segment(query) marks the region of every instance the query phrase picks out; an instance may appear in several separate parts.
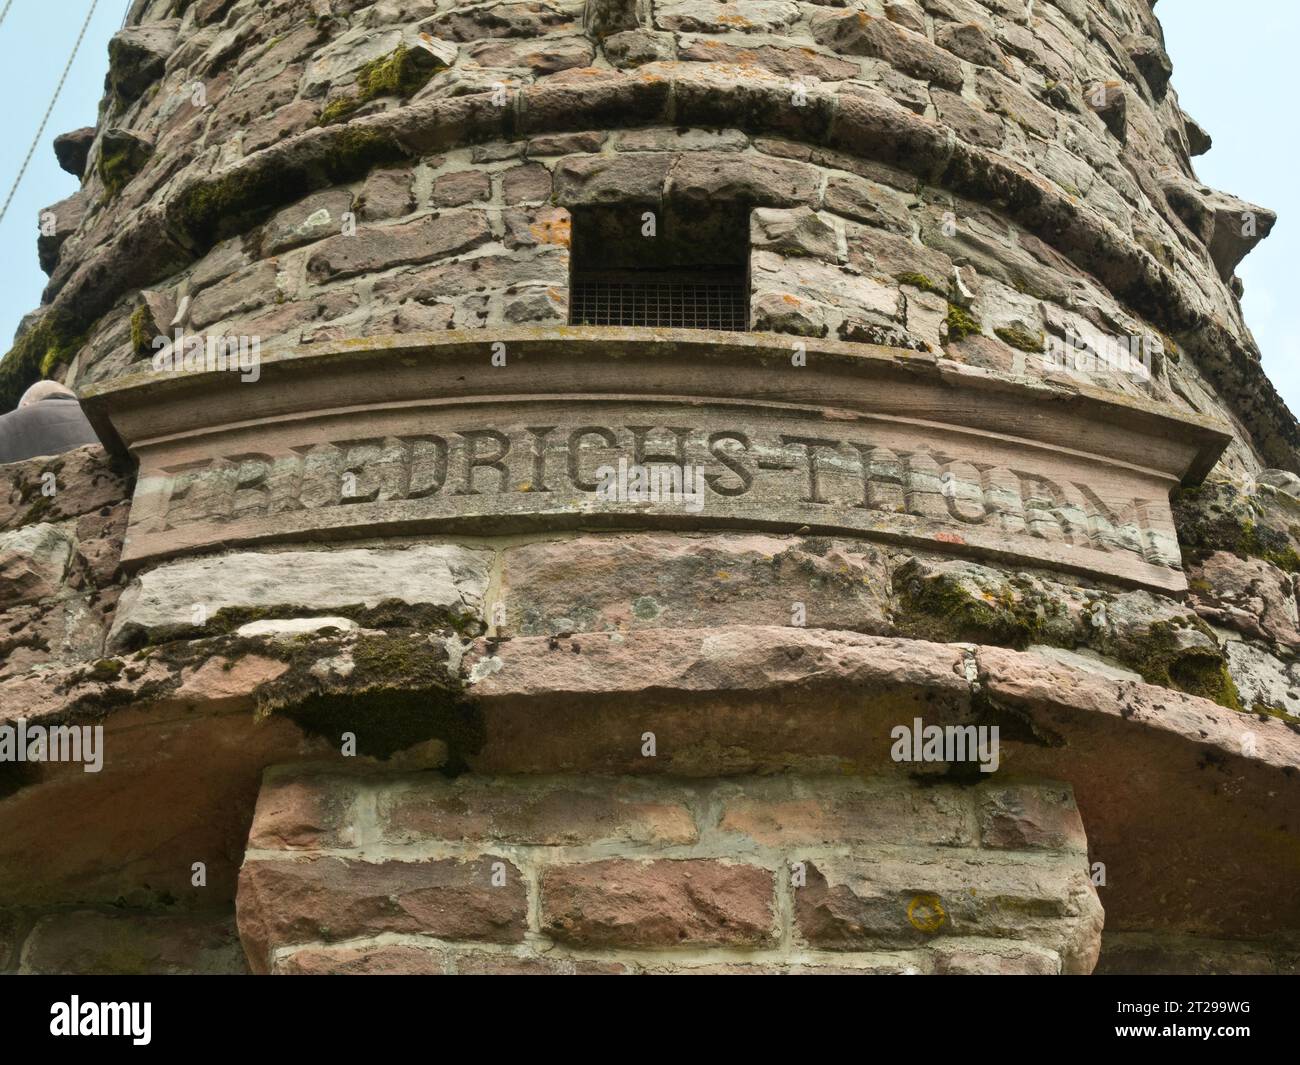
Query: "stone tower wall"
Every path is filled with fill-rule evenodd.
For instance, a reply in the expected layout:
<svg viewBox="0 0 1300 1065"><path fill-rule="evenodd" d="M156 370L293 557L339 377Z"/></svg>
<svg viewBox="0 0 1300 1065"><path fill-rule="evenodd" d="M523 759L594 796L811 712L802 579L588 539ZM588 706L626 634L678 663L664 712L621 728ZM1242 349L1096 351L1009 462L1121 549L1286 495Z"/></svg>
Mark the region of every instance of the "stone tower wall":
<svg viewBox="0 0 1300 1065"><path fill-rule="evenodd" d="M0 879L13 944L7 966L27 970L122 967L106 948L73 959L68 942L128 939L140 966L278 971L1088 971L1102 969L1289 968L1300 911L1275 893L1294 876L1296 695L1297 425L1260 371L1234 267L1273 224L1273 214L1198 184L1191 163L1209 138L1178 106L1159 26L1147 1L944 0L412 3L138 2L114 44L99 124L67 142L83 182L39 247L51 284L0 370L6 397L43 372L78 387L117 464L93 449L10 467L0 538L0 708L7 719L103 722L110 766L102 780L52 766L13 773L0 818L31 825L85 795L73 847ZM631 242L645 213L693 224L735 208L748 219L749 330L743 334L568 326L572 237L597 211ZM592 506L590 472L620 456L672 456L708 470L704 512ZM1003 765L993 777L891 760L890 729L917 720L1001 728ZM257 373L175 372L155 337L256 338ZM14 831L0 853L32 845Z"/></svg>

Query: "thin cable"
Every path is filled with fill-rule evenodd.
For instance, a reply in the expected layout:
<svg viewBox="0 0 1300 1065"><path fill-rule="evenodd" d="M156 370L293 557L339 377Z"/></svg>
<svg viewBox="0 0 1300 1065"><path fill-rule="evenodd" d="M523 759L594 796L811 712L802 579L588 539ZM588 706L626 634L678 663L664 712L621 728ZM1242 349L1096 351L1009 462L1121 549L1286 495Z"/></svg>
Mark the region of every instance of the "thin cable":
<svg viewBox="0 0 1300 1065"><path fill-rule="evenodd" d="M12 3L12 0L6 0L3 10L0 10L0 23L1 25Z"/></svg>
<svg viewBox="0 0 1300 1065"><path fill-rule="evenodd" d="M58 83L35 136L0 212L0 221L2 221L23 177L50 117L95 10L98 0L92 0L90 8L84 21L71 54L66 63ZM10 0L6 3L5 12L8 10ZM0 13L1 21L4 13Z"/></svg>

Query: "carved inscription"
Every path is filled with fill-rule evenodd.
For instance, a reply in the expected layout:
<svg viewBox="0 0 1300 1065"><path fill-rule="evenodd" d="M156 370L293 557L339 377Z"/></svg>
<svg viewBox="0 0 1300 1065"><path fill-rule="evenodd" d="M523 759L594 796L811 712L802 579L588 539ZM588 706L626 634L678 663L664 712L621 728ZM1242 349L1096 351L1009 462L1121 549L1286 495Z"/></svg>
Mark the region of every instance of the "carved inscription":
<svg viewBox="0 0 1300 1065"><path fill-rule="evenodd" d="M568 421L555 417L482 424L447 423L435 432L407 432L242 450L226 447L210 457L146 465L131 518L131 553L137 557L163 550L172 537L191 529L184 543L258 537L260 530L304 530L483 517L482 532L495 531L489 519L536 514L602 515L669 515L672 502L626 502L597 498L601 471L617 465L689 467L703 471L704 507L695 517L704 525L776 524L916 538L1059 562L1072 550L1130 559L1124 575L1139 580L1149 569L1178 571L1180 559L1166 498L1150 483L1117 491L1115 477L1106 478L1103 492L1077 469L1054 467L1036 450L991 449L989 457L946 441L932 443L915 431L903 441L896 429L873 435L868 425L836 430L834 423L795 420L735 425L696 414L682 418Z"/></svg>

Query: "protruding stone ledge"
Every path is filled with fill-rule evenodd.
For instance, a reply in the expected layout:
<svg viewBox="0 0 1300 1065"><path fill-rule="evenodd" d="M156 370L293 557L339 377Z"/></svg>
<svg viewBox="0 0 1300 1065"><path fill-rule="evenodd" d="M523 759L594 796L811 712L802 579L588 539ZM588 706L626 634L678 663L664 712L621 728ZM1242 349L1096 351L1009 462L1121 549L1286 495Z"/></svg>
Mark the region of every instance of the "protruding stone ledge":
<svg viewBox="0 0 1300 1065"><path fill-rule="evenodd" d="M1110 930L1175 931L1249 939L1300 929L1300 903L1292 891L1300 777L1300 736L1284 721L1231 711L1207 700L1023 652L780 626L736 626L478 641L458 663L467 709L478 729L464 762L477 774L610 773L695 778L790 771L807 774L922 773L934 783L958 782L960 766L894 763L890 730L921 716L926 725L999 725L1000 767L977 781L989 788L1042 779L1072 784L1094 861L1104 863L1108 880L1100 892ZM409 638L322 633L289 642L230 637L192 641L178 660L161 649L87 669L31 674L0 684L0 723L104 724L102 775L68 764L10 767L0 808L0 892L17 903L135 898L144 884L188 898L191 861L207 856L212 904L229 900L263 767L305 759L344 769L361 761L340 758L337 734L304 736L292 711L254 715L287 675L312 677L314 693L356 697L345 719L364 746L390 726L394 699L428 689L428 677L398 674L381 686L365 663L409 647ZM33 842L71 809L82 829L77 846L51 852ZM1036 828L980 821L985 840ZM657 735L656 757L641 754L647 730ZM1220 867L1227 852L1246 877ZM1062 835L1043 822L1047 839Z"/></svg>
<svg viewBox="0 0 1300 1065"><path fill-rule="evenodd" d="M851 535L1080 572L1167 591L1185 589L1168 499L1171 488L1203 477L1230 438L1225 428L1209 420L1102 392L993 376L925 355L865 345L781 340L770 335L598 328L522 328L490 334L455 333L373 338L313 349L266 353L256 383L228 371L141 374L87 392L86 405L102 434L120 440L141 462L123 560L134 564L223 546L437 532L482 535L589 528L747 528ZM678 496L637 497L627 467L676 467ZM808 365L791 364L797 345Z"/></svg>

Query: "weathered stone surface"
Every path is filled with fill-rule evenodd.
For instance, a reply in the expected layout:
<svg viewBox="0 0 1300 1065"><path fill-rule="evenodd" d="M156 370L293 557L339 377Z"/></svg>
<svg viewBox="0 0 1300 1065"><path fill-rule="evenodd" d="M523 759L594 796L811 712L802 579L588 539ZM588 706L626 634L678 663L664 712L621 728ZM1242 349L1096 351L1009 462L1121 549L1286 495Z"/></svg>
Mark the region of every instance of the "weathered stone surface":
<svg viewBox="0 0 1300 1065"><path fill-rule="evenodd" d="M948 846L972 846L976 840L969 792L956 788L932 787L918 790L898 781L793 780L786 778L752 780L721 789L723 801L719 830L767 846L782 848L884 844Z"/></svg>
<svg viewBox="0 0 1300 1065"><path fill-rule="evenodd" d="M774 885L772 872L750 865L709 860L661 860L646 862L613 860L549 868L542 873L542 929L559 942L586 947L664 948L726 945L759 947L775 940Z"/></svg>
<svg viewBox="0 0 1300 1065"><path fill-rule="evenodd" d="M60 168L78 178L82 178L96 131L93 127L84 127L56 136L53 141L53 148Z"/></svg>
<svg viewBox="0 0 1300 1065"><path fill-rule="evenodd" d="M22 907L15 940L57 908L228 905L264 767L338 756L342 728L363 745L337 808L289 796L259 862L339 851L419 865L500 846L525 878L526 939L478 947L358 924L347 942L295 938L264 962L288 970L498 972L1057 972L1068 966L1042 936L941 934L901 948L814 948L796 930L785 848L809 850L814 865L875 855L939 868L973 850L971 869L1081 857L1081 837L1056 793L1076 795L1113 934L1147 936L1142 963L1196 956L1178 937L1215 936L1214 965L1278 968L1294 928L1295 745L1300 429L1265 378L1241 310L1237 261L1273 224L1272 214L1203 186L1189 161L1209 140L1172 99L1160 27L1140 0L894 0L873 4L603 0L269 4L138 2L116 43L84 188L37 241L50 285L0 369L3 410L39 375L88 389L97 431L142 477L133 503L77 460L21 464L0 504L6 530L53 526L72 548L58 581L0 615L0 716L105 724L108 778L53 764L0 773L0 907ZM312 554L444 546L451 537L482 559L468 616L404 601L241 606L134 653L101 657L125 577L200 552ZM726 334L567 328L569 282L593 239L594 206L701 216L750 212L748 255L697 227L689 256L718 251L752 283L747 330ZM555 943L540 926L542 872L554 866L739 861L772 874L776 939L752 960L729 947L585 947ZM891 726L918 718L1000 726L1001 768L958 798L916 779L960 767L898 767L889 756ZM259 383L151 371L146 342L173 326L262 340ZM703 506L591 499L595 470L624 458L699 471ZM1156 338L1146 375L1053 364L1045 347L1075 336L1093 349ZM434 767L465 780L426 804L412 775ZM208 856L212 885L196 901L186 873L195 853ZM401 816L390 839L377 840L381 797Z"/></svg>
<svg viewBox="0 0 1300 1065"><path fill-rule="evenodd" d="M330 190L309 197L297 204L278 213L267 223L262 240L261 251L264 256L277 255L296 247L340 233L344 223L343 215L352 208L352 195L342 190Z"/></svg>
<svg viewBox="0 0 1300 1065"><path fill-rule="evenodd" d="M986 787L977 801L980 841L983 847L1018 850L1041 849L1086 853L1086 837L1073 796L1068 787L1015 785Z"/></svg>
<svg viewBox="0 0 1300 1065"><path fill-rule="evenodd" d="M652 627L705 627L727 623L739 615L778 624L800 620L809 626L880 631L886 623L888 580L881 553L869 546L843 542L759 536L671 536L658 535L543 541L504 551L501 590L506 632L530 635Z"/></svg>
<svg viewBox="0 0 1300 1065"><path fill-rule="evenodd" d="M319 535L329 530L471 528L552 530L631 520L639 526L671 515L677 528L719 520L767 530L875 533L1001 558L1063 564L1158 588L1183 588L1173 531L1162 502L1173 481L1209 460L1225 437L1217 426L1155 405L1114 406L1095 393L1060 418L1027 424L1046 439L1020 443L1003 430L1029 397L1022 382L968 374L919 359L904 370L895 353L823 344L806 398L837 409L858 401L869 413L946 408L957 381L980 389L981 404L950 408L968 424L915 429L905 417L831 431L816 415L795 435L788 414L776 417L765 407L771 389L785 390L793 346L683 331L665 351L663 332L611 339L600 330L569 330L561 338L494 330L513 362L511 401L482 406L471 425L452 409L410 410L414 397L444 394L494 396L501 379L479 338L426 336L405 341L412 353L463 352L463 360L393 363L382 376L367 372L365 352L348 345L280 360L262 355L258 388L243 387L229 372L185 401L169 389L195 389L199 380L164 375L142 391L105 392L91 403L112 407L127 435L164 436L167 419L187 429L237 416L238 423L183 460L168 449L153 449L140 479L124 560L200 546ZM756 252L760 290L793 278L798 292L764 292L777 305L786 295L835 312L841 322L888 322L902 307L900 294L882 284L867 285L831 262ZM612 483L600 499L598 470L646 460L695 470L694 503L677 492L634 500ZM344 436L304 418L285 423L285 394L305 413L329 406L314 390L330 391L349 360L360 360L346 380L355 420ZM625 397L580 409L527 395L553 396L557 372L571 374L572 391ZM657 403L652 417L638 397L718 394L723 380L726 405ZM252 494L231 497L223 486L231 466L213 455L239 456ZM1149 449L1148 468L1167 470L1164 483L1117 461L1136 447ZM653 364L610 361L609 351L657 351ZM1083 438L1104 454L1039 450L1034 444L1072 445ZM330 374L305 373L303 358L329 360ZM863 391L859 382L878 374L888 389ZM257 407L272 399L274 417L259 421ZM286 394L270 386L277 380L294 383ZM227 390L223 406L212 400L217 386ZM145 531L165 520L166 535ZM974 463L999 470L984 478ZM730 376L727 362L749 372ZM333 440L378 441L339 446ZM357 482L345 495L348 472Z"/></svg>
<svg viewBox="0 0 1300 1065"><path fill-rule="evenodd" d="M935 973L942 975L1059 975L1062 970L1062 960L1058 952L1031 943L1011 942L1000 939L984 939L936 949Z"/></svg>
<svg viewBox="0 0 1300 1065"><path fill-rule="evenodd" d="M237 910L240 936L253 972L267 972L275 949L297 943L342 940L374 932L421 933L449 939L505 943L522 941L526 928L526 903L523 877L517 868L496 856L487 855L473 860L369 861L327 857L281 860L247 859L241 871ZM493 864L502 863L506 877L502 886L493 886Z"/></svg>
<svg viewBox="0 0 1300 1065"><path fill-rule="evenodd" d="M354 236L339 235L322 242L308 260L307 271L317 281L334 280L404 264L425 262L467 252L487 242L492 236L485 217L480 211L461 211L387 227L361 227Z"/></svg>
<svg viewBox="0 0 1300 1065"><path fill-rule="evenodd" d="M243 553L174 562L146 572L129 587L121 599L109 641L116 647L169 638L203 629L209 622L238 624L258 615L278 614L283 617L346 612L424 615L450 623L472 625L481 614L489 559L484 553L448 546L415 546L404 550L357 549L259 554Z"/></svg>
<svg viewBox="0 0 1300 1065"><path fill-rule="evenodd" d="M49 524L43 523L26 526L0 535L0 607L10 607L55 595L60 591L73 551L72 543L61 529Z"/></svg>
<svg viewBox="0 0 1300 1065"><path fill-rule="evenodd" d="M1089 974L1100 952L1103 911L1081 856L1041 861L987 857L981 859L916 861L883 855L873 861L826 859L808 863L808 885L795 892L795 913L799 931L812 945L836 949L869 949L873 946L907 946L948 934L1027 940L1059 953L1065 974Z"/></svg>
<svg viewBox="0 0 1300 1065"><path fill-rule="evenodd" d="M436 948L390 944L368 947L306 947L281 955L270 968L273 975L445 975L447 963L445 952Z"/></svg>
<svg viewBox="0 0 1300 1065"><path fill-rule="evenodd" d="M165 975L184 974L229 975L247 973L246 962L230 916L199 917L114 914L85 911L47 916L36 923L24 945L21 972L39 974L90 975Z"/></svg>
<svg viewBox="0 0 1300 1065"><path fill-rule="evenodd" d="M867 56L881 59L905 73L950 89L960 89L962 82L960 62L950 54L935 46L923 35L895 22L856 11L844 12L829 11L816 13L811 20L812 33L817 41L843 54Z"/></svg>
<svg viewBox="0 0 1300 1065"><path fill-rule="evenodd" d="M41 234L38 240L38 255L41 267L47 274L53 271L64 243L80 226L85 216L88 200L84 192L79 192L42 210L40 218Z"/></svg>
<svg viewBox="0 0 1300 1065"><path fill-rule="evenodd" d="M107 84L120 100L129 103L141 95L149 85L160 77L177 40L178 20L167 20L138 26L130 26L118 32L109 42L109 69Z"/></svg>
<svg viewBox="0 0 1300 1065"><path fill-rule="evenodd" d="M731 32L754 33L776 32L794 23L799 17L799 5L787 0L737 0L719 3L708 0L663 0L655 4L655 24L662 29L690 33L724 33Z"/></svg>
<svg viewBox="0 0 1300 1065"><path fill-rule="evenodd" d="M1214 623L1229 626L1252 636L1271 640L1287 648L1300 647L1300 624L1297 617L1295 577L1263 559L1246 558L1224 551L1216 551L1189 570L1189 580L1192 590L1192 602L1198 614Z"/></svg>
<svg viewBox="0 0 1300 1065"><path fill-rule="evenodd" d="M361 218L368 221L374 221L400 217L410 213L414 206L414 198L412 194L412 176L406 169L376 170L368 177L359 195L360 204L358 213Z"/></svg>

